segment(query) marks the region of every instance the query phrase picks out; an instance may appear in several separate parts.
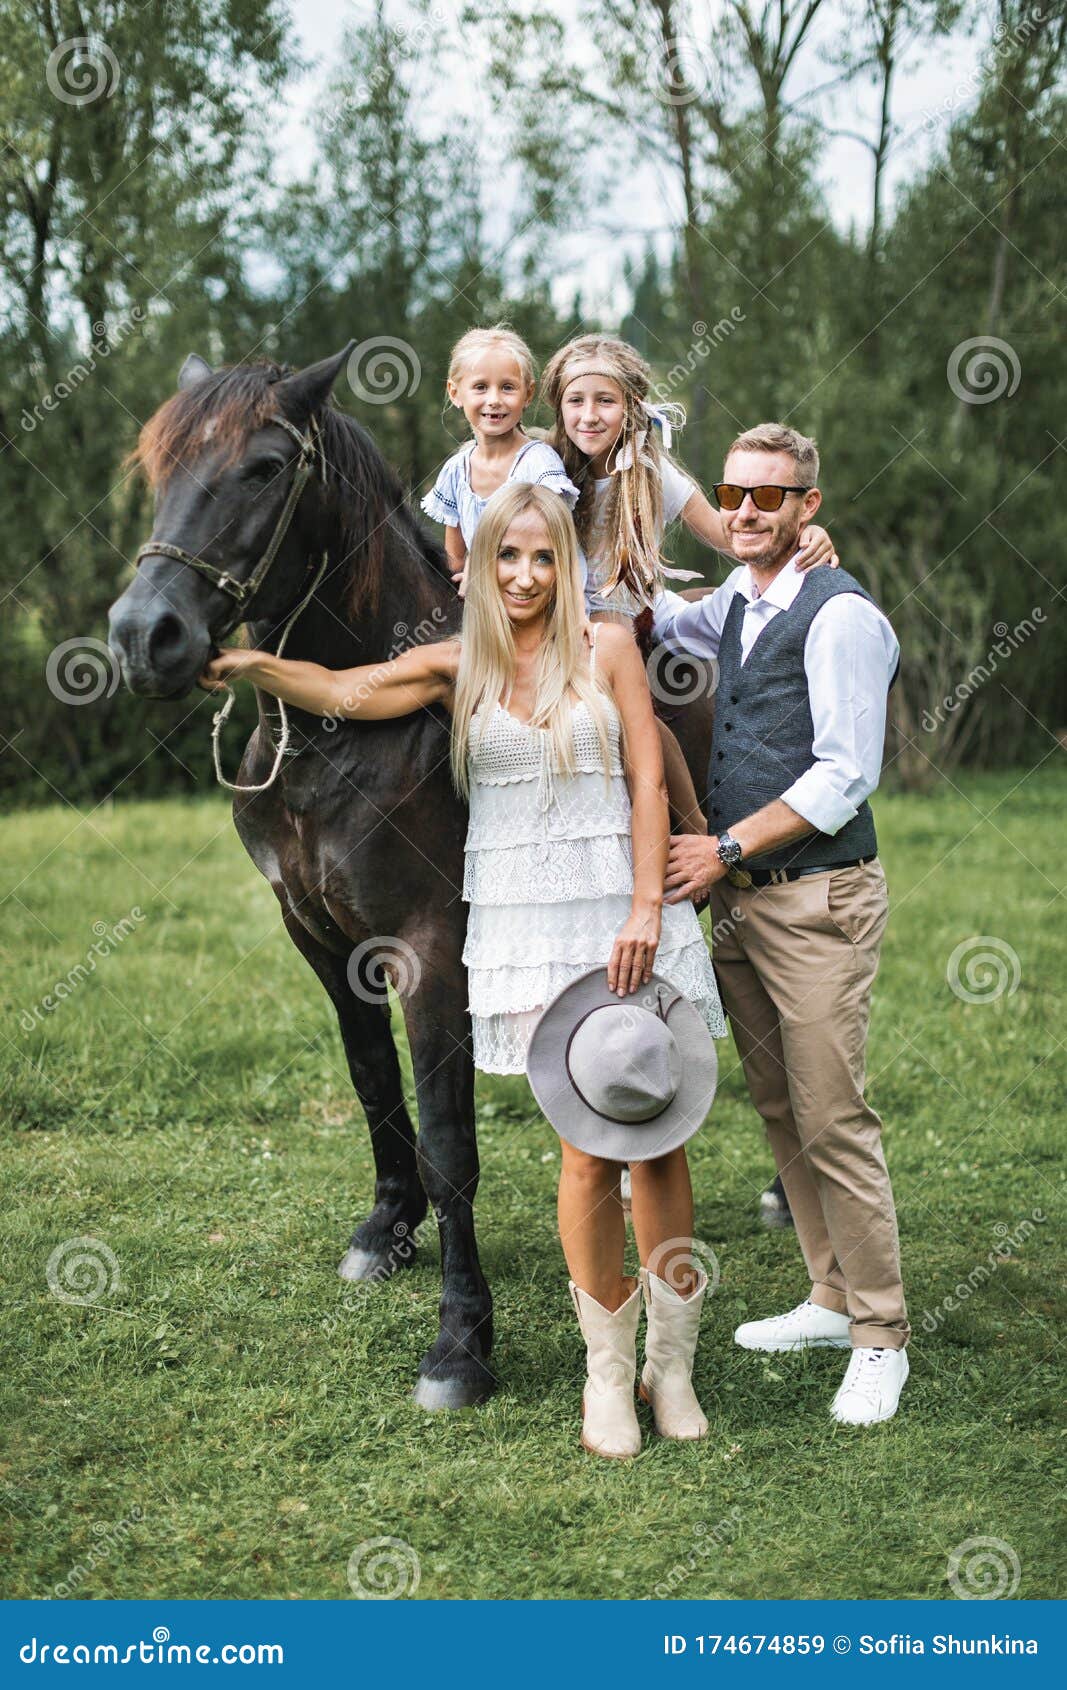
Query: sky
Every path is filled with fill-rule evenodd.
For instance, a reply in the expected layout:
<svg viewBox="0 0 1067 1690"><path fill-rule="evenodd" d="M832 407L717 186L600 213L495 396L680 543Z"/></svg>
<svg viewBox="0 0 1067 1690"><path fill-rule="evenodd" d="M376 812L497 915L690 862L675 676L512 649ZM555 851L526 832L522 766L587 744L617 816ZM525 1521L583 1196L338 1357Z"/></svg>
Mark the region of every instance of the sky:
<svg viewBox="0 0 1067 1690"><path fill-rule="evenodd" d="M665 253L670 243L663 226L679 221L676 183L649 165L627 175L624 191L594 209L588 234L554 242L556 302L565 306L580 286L587 309L616 313L627 304L620 277L626 256L641 256L650 239ZM973 79L983 43L961 31L932 45L918 42L905 51L896 79L893 117L899 131L889 162L886 181L886 205L898 187L917 173L953 117L973 96ZM346 23L372 15L372 0L294 0L295 34L310 70L290 81L278 131L280 177L288 181L308 175L315 152L314 109L327 77L336 66ZM872 167L870 150L845 134L829 138L821 174L831 218L843 231L851 225L865 231L869 221ZM440 118L461 112L464 122L481 125L489 142L494 119L474 36L466 32L467 55L452 55L442 67ZM807 102L828 128L875 137L878 92L872 81L857 78ZM840 0L828 0L811 43L797 62L786 92L794 99L835 77L826 55L840 39L848 14ZM699 22L700 40L713 39L714 20L723 0L694 0L692 14ZM526 10L537 3L565 18L578 18L576 0L519 0ZM387 0L387 16L400 26L418 16L404 0ZM509 191L504 177L499 207L501 231L509 227ZM434 0L434 13L454 17L460 10L456 0Z"/></svg>

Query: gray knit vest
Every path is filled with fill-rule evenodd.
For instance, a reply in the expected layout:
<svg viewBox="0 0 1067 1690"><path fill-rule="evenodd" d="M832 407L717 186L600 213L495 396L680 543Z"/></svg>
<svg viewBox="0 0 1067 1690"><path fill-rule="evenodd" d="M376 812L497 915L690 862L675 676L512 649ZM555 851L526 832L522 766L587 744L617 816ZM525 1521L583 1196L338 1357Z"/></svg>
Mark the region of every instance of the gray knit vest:
<svg viewBox="0 0 1067 1690"><path fill-rule="evenodd" d="M844 569L819 568L808 572L791 607L778 612L760 633L743 665L740 636L746 601L740 593L735 594L726 619L719 648L719 674L706 803L710 831L717 835L781 796L812 765L814 733L804 661L805 638L815 614L834 595L854 592L874 603L869 594ZM854 818L833 835L815 833L745 862L760 869L837 864L877 854L874 818L865 800Z"/></svg>

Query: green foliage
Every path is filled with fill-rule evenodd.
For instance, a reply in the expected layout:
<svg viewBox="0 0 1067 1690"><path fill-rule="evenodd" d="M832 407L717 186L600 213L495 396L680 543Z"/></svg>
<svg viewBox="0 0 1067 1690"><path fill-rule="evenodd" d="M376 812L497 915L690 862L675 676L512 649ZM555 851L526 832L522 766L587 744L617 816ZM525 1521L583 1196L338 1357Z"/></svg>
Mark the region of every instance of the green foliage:
<svg viewBox="0 0 1067 1690"><path fill-rule="evenodd" d="M988 657L997 630L1043 611L1040 631L965 700L966 730L918 738L899 721L890 777L922 782L934 768L1047 756L1067 718L1060 616L1067 547L1058 484L1067 365L1058 311L1067 280L1061 231L1065 0L1034 8L1025 0L839 0L827 106L811 30L832 9L790 1L771 11L730 0L716 33L685 7L649 0L585 8L581 25L495 0L453 25L425 3L402 15L383 0L350 26L311 121L316 156L305 177L278 187L273 123L296 59L284 8L270 1L0 7L0 491L8 529L0 576L7 626L0 706L8 738L0 789L11 799L92 799L189 787L206 776L206 700L148 707L119 693L79 708L42 686L47 657L65 640L104 638L106 612L152 519L147 491L122 468L125 455L192 348L216 363L265 354L299 366L357 339L354 381L338 398L361 416L408 484L419 490L466 430L443 396L449 348L470 324L509 319L542 358L589 320L582 293L564 305L554 269L558 242L596 230L584 293L597 298L619 273L631 295L616 324L652 361L662 393L689 407L682 461L707 486L739 428L774 415L818 436L823 452L824 516L845 563L878 588L903 640L911 725ZM980 72L904 134L893 113L911 42L935 39L961 17L983 46ZM821 182L829 133L846 132L852 89L873 84L883 122L859 137L873 161L869 226L845 231L834 226ZM639 261L611 263L611 236L599 233L635 168L657 170L672 231ZM474 52L488 71L482 114L463 118L441 98L442 78ZM887 203L883 168L896 147L919 161L894 203ZM686 535L670 535L669 556L716 577L720 567ZM96 64L63 56L63 42L87 34ZM992 358L972 368L962 345L993 338ZM103 77L100 97L74 100L88 75ZM967 403L952 368L976 386ZM1001 370L1006 391L986 403Z"/></svg>

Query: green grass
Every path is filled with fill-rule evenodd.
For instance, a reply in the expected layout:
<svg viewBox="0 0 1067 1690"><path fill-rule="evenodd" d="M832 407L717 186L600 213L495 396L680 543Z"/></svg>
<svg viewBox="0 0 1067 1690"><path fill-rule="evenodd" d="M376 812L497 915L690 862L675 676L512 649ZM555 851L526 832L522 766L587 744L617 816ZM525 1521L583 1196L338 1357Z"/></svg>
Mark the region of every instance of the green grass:
<svg viewBox="0 0 1067 1690"><path fill-rule="evenodd" d="M350 1552L379 1535L404 1539L420 1557L419 1597L644 1596L665 1580L677 1597L933 1597L945 1595L948 1553L972 1536L1004 1539L1021 1561L1020 1597L1051 1597L1059 1584L1050 1528L1063 1477L1061 1288L1063 959L1062 840L1067 778L1049 767L1029 777L983 777L925 799L883 796L877 812L894 908L875 1000L870 1095L884 1117L913 1325L912 1376L896 1421L864 1433L832 1428L827 1409L844 1364L840 1354L762 1358L731 1347L736 1321L789 1306L806 1287L793 1234L762 1231L755 1203L771 1169L731 1048L711 1119L692 1147L698 1236L718 1253L722 1281L707 1310L696 1375L712 1433L699 1447L649 1441L634 1464L600 1463L577 1447L581 1354L554 1224L557 1142L520 1081L477 1081L483 1172L478 1208L481 1254L496 1297L498 1394L483 1410L428 1418L407 1400L419 1357L434 1334L439 1260L431 1238L414 1270L371 1292L345 1287L334 1272L353 1223L368 1209L372 1162L325 996L282 932L271 892L243 856L219 799L19 814L0 825L10 895L3 907L4 1324L2 1521L6 1596L47 1596L68 1580L79 1597L343 1597ZM994 935L1019 956L1019 988L990 1003L962 1003L945 982L948 957L970 935ZM48 1290L45 1267L55 1247L85 1234L113 1251L120 1279L89 1307L62 1302ZM33 1008L87 954L96 920L112 926L138 905L144 917L51 1014ZM1019 1247L931 1333L923 1322L1011 1234Z"/></svg>

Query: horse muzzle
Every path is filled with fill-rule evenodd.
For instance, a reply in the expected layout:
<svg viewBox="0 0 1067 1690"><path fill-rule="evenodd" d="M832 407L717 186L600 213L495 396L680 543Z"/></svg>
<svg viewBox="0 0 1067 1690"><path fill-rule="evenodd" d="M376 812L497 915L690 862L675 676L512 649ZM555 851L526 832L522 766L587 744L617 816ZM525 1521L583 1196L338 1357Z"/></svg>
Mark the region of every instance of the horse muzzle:
<svg viewBox="0 0 1067 1690"><path fill-rule="evenodd" d="M150 587L146 576L138 575L112 607L109 614L109 645L118 660L126 687L137 696L174 700L190 693L214 646L208 628L197 618Z"/></svg>

